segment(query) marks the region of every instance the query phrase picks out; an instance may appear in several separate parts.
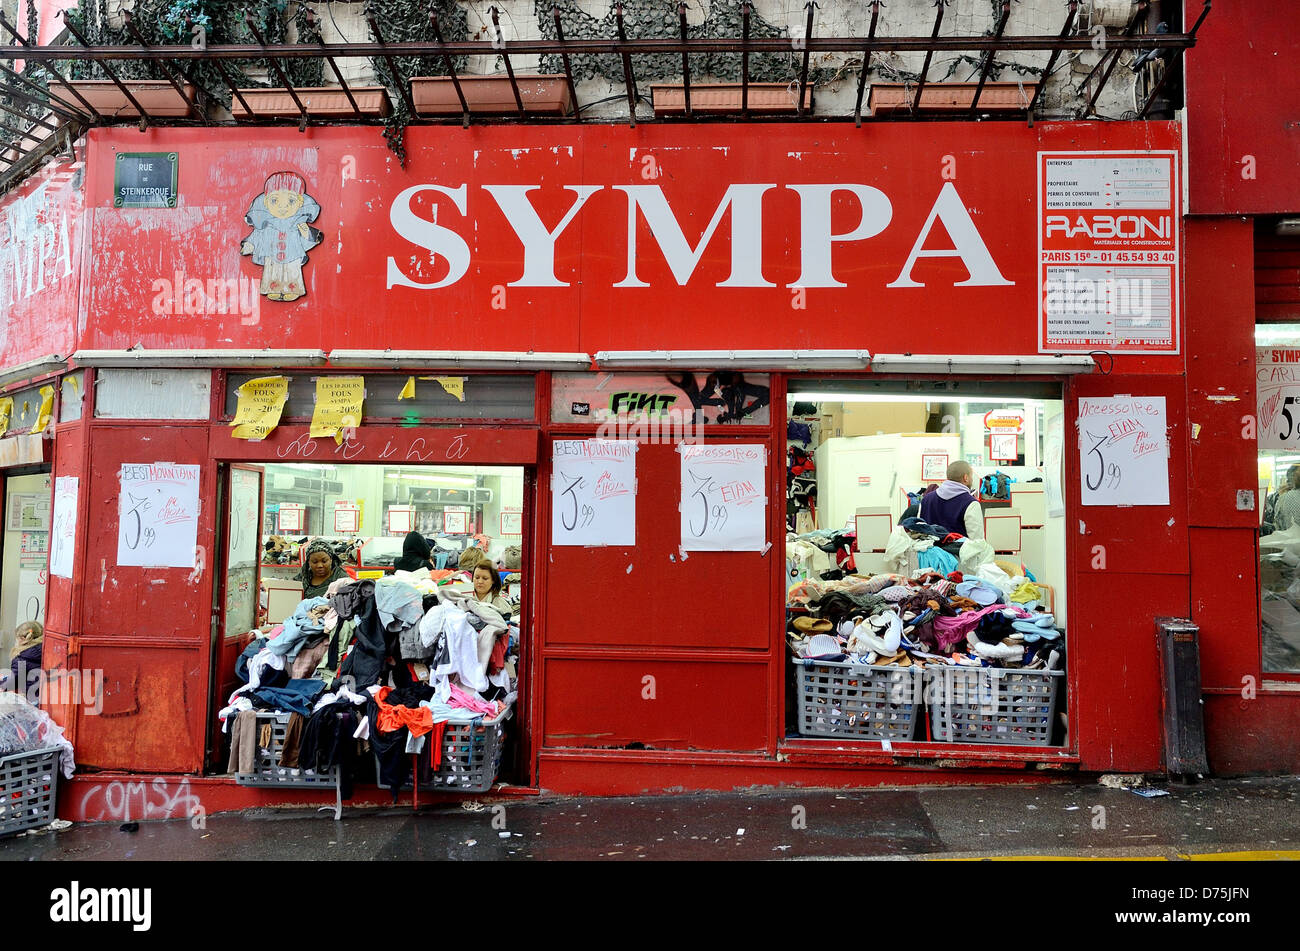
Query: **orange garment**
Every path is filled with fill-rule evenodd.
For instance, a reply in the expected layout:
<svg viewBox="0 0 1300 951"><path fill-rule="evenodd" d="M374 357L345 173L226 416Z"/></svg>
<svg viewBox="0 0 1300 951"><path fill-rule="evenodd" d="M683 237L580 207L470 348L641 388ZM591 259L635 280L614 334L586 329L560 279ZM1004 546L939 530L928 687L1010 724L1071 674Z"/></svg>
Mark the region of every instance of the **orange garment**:
<svg viewBox="0 0 1300 951"><path fill-rule="evenodd" d="M432 711L426 707L412 708L389 705L384 701L393 688L384 686L374 695L378 710L376 725L380 732L389 733L405 727L410 731L411 736L417 737L430 733L433 729Z"/></svg>

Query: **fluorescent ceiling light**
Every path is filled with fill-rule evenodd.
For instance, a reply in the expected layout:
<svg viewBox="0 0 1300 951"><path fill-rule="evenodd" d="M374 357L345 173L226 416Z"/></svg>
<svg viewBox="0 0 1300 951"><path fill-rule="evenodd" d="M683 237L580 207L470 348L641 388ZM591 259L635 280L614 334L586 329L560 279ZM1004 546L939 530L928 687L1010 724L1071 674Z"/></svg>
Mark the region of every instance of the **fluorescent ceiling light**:
<svg viewBox="0 0 1300 951"><path fill-rule="evenodd" d="M1257 343L1273 343L1295 341L1300 344L1300 324L1278 324L1276 325L1256 325L1255 330L1255 339Z"/></svg>
<svg viewBox="0 0 1300 951"><path fill-rule="evenodd" d="M80 366L121 368L125 367L162 368L195 367L220 368L273 368L315 366L324 366L327 354L321 350L269 350L209 349L130 349L126 350L84 350L75 352L71 358Z"/></svg>
<svg viewBox="0 0 1300 951"><path fill-rule="evenodd" d="M563 352L527 352L391 350L349 350L335 349L328 354L331 366L352 368L431 369L448 367L477 369L586 370L590 368L590 356L585 353Z"/></svg>
<svg viewBox="0 0 1300 951"><path fill-rule="evenodd" d="M417 473L390 473L387 477L402 481L410 480L435 483L459 487L475 487L477 484L475 479L471 477L418 474Z"/></svg>
<svg viewBox="0 0 1300 951"><path fill-rule="evenodd" d="M50 354L45 356L26 362L0 372L0 386L5 386L12 383L55 372L67 368L67 358L56 354Z"/></svg>
<svg viewBox="0 0 1300 951"><path fill-rule="evenodd" d="M698 369L714 369L718 368L795 370L865 369L871 362L871 354L865 350L654 350L650 351L600 351L595 356L596 364L605 369L676 367Z"/></svg>
<svg viewBox="0 0 1300 951"><path fill-rule="evenodd" d="M792 392L787 395L787 403L802 402L827 403L905 403L992 404L1001 407L1014 407L1023 404L1036 407L1037 401L1021 399L1004 399L992 394L973 396L946 395L942 393L931 396L912 394L896 394L812 392Z"/></svg>
<svg viewBox="0 0 1300 951"><path fill-rule="evenodd" d="M1011 357L1001 356L962 356L895 354L879 354L872 359L872 370L883 373L973 374L1046 375L1091 373L1097 364L1087 355L1050 355Z"/></svg>

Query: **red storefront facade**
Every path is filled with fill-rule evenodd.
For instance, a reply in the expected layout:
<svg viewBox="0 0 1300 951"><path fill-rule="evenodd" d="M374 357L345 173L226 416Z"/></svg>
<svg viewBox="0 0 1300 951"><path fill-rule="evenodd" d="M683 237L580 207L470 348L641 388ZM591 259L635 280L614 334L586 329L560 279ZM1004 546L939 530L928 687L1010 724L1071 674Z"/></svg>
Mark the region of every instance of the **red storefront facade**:
<svg viewBox="0 0 1300 951"><path fill-rule="evenodd" d="M1175 184L1183 166L1181 126L1163 122L840 125L410 128L404 170L374 129L92 130L84 143L84 183L59 193L70 218L71 273L23 301L56 318L49 340L15 333L34 310L11 309L5 363L140 348L160 366L192 366L208 352L321 353L320 365L280 366L288 374L433 372L458 365L426 354L454 351L536 371L532 420L468 419L416 427L368 417L349 441L310 440L305 423L286 421L261 443L231 438L226 379L247 362L212 367L207 420L102 419L95 413L94 359L87 356L82 411L53 425L53 475L80 479L72 578L49 578L45 667L105 671L103 712L54 707L90 773L73 781L59 808L72 819L104 817L109 785L155 776L192 783L209 809L312 797L243 789L204 773L219 681L234 657L217 628L222 473L229 464L310 458L376 463L395 458L525 467L525 629L519 707L525 787L561 792L607 794L780 785L1042 781L1071 772L1142 772L1162 769L1161 688L1154 617L1190 617L1199 624L1211 769L1221 773L1295 770L1300 748L1288 727L1300 695L1265 685L1245 707L1243 677L1261 682L1255 512L1237 510L1237 489L1255 487L1253 449L1240 420L1252 402L1252 239L1247 221L1173 217L1172 340L1056 370L1041 324L1041 153L1174 156ZM995 358L986 380L1031 378L1060 384L1065 416L1064 489L1069 600L1068 741L1060 748L820 742L786 737L784 513L768 506L768 552L679 552L676 447L639 447L635 546L595 548L551 546L551 443L595 434L596 426L552 421L552 364L645 351L674 351L685 369L709 373L708 353L727 353L730 367L770 374L771 422L710 432L709 440L765 443L773 460L785 456L786 389L803 376L782 351ZM1075 432L1079 399L1120 395L1163 397L1168 411L1169 505L1083 507ZM199 563L191 570L116 566L120 465L160 461L200 467ZM298 174L321 209L299 299L214 308L211 282L255 290L263 271L241 252L249 206L278 172ZM180 159L177 208L115 209L112 166L120 152L174 153ZM818 373L849 381L884 376L870 369ZM783 472L768 466L770 500L784 495Z"/></svg>

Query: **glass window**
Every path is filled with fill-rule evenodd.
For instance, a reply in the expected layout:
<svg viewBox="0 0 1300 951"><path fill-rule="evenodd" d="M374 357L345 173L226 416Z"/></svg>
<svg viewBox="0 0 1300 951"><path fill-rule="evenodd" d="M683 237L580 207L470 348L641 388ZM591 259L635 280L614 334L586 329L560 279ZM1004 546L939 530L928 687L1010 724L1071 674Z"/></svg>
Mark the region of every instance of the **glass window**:
<svg viewBox="0 0 1300 951"><path fill-rule="evenodd" d="M1261 538L1259 548L1262 621L1262 671L1300 673L1300 543L1300 324L1263 324L1256 327L1258 423L1258 469L1259 491L1262 502L1259 508Z"/></svg>
<svg viewBox="0 0 1300 951"><path fill-rule="evenodd" d="M96 373L96 418L207 420L211 414L210 392L212 371L204 369L160 369L103 368Z"/></svg>
<svg viewBox="0 0 1300 951"><path fill-rule="evenodd" d="M967 653L1002 668L1025 670L1023 681L1065 710L1063 656L1051 646L1066 637L1066 525L1058 475L1064 405L1059 382L815 380L791 379L788 392L786 606L792 656L807 661L813 647L852 666L884 667L890 683L920 682L916 671L942 654ZM797 699L787 732L841 741L854 738L924 739L927 733L900 708L881 719L864 685L870 681L838 667L813 667L791 663L786 688ZM1067 743L1064 723L1044 714L1032 728L982 711L966 731L934 740L970 743L1006 732L1009 742ZM947 612L1005 601L1014 616L999 615L986 626L996 641L947 640L930 602ZM959 671L944 702L982 690L980 704L996 710L1001 671ZM956 590L955 571L984 585ZM903 587L903 579L923 579L924 592ZM827 635L819 645L810 643L814 632Z"/></svg>
<svg viewBox="0 0 1300 951"><path fill-rule="evenodd" d="M535 416L534 376L530 374L440 374L421 372L409 374L357 374L365 377L364 420L396 419L406 421L453 419L531 419ZM289 374L288 399L282 419L310 420L315 404L316 376L311 374ZM246 381L275 374L263 372L230 374L226 382L225 413L232 419L237 405L237 388ZM413 398L398 399L411 376L415 381Z"/></svg>

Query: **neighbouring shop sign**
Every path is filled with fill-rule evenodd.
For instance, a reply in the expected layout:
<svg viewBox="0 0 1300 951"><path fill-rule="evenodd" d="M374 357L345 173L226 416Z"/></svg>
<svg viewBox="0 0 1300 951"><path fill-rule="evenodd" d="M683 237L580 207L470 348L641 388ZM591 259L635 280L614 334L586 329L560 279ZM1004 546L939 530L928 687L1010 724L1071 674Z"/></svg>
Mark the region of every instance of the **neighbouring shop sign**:
<svg viewBox="0 0 1300 951"><path fill-rule="evenodd" d="M761 444L722 444L679 446L681 459L680 513L682 550L690 551L763 551L766 546L766 447Z"/></svg>
<svg viewBox="0 0 1300 951"><path fill-rule="evenodd" d="M176 152L119 152L114 167L114 180L113 203L116 208L175 208L177 203L179 158Z"/></svg>
<svg viewBox="0 0 1300 951"><path fill-rule="evenodd" d="M1180 198L1178 153L1172 151L1118 152L1039 152L1038 157L1038 281L1040 308L1039 347L1041 352L1089 351L1178 353L1179 228Z"/></svg>
<svg viewBox="0 0 1300 951"><path fill-rule="evenodd" d="M198 523L200 466L157 463L122 464L119 475L120 484L117 564L121 566L195 568Z"/></svg>
<svg viewBox="0 0 1300 951"><path fill-rule="evenodd" d="M1257 406L1257 436L1259 449L1294 449L1300 446L1300 348L1256 348Z"/></svg>
<svg viewBox="0 0 1300 951"><path fill-rule="evenodd" d="M51 574L68 579L72 577L77 515L77 503L79 476L60 476L55 478L55 486L52 519L53 526L50 542L49 570Z"/></svg>
<svg viewBox="0 0 1300 951"><path fill-rule="evenodd" d="M1164 397L1115 396L1111 397L1080 397L1078 419L1081 500L1083 505L1169 505L1169 474L1166 401Z"/></svg>
<svg viewBox="0 0 1300 951"><path fill-rule="evenodd" d="M636 486L636 443L629 440L556 440L553 445L552 500L552 544L558 546L631 546L635 544Z"/></svg>

